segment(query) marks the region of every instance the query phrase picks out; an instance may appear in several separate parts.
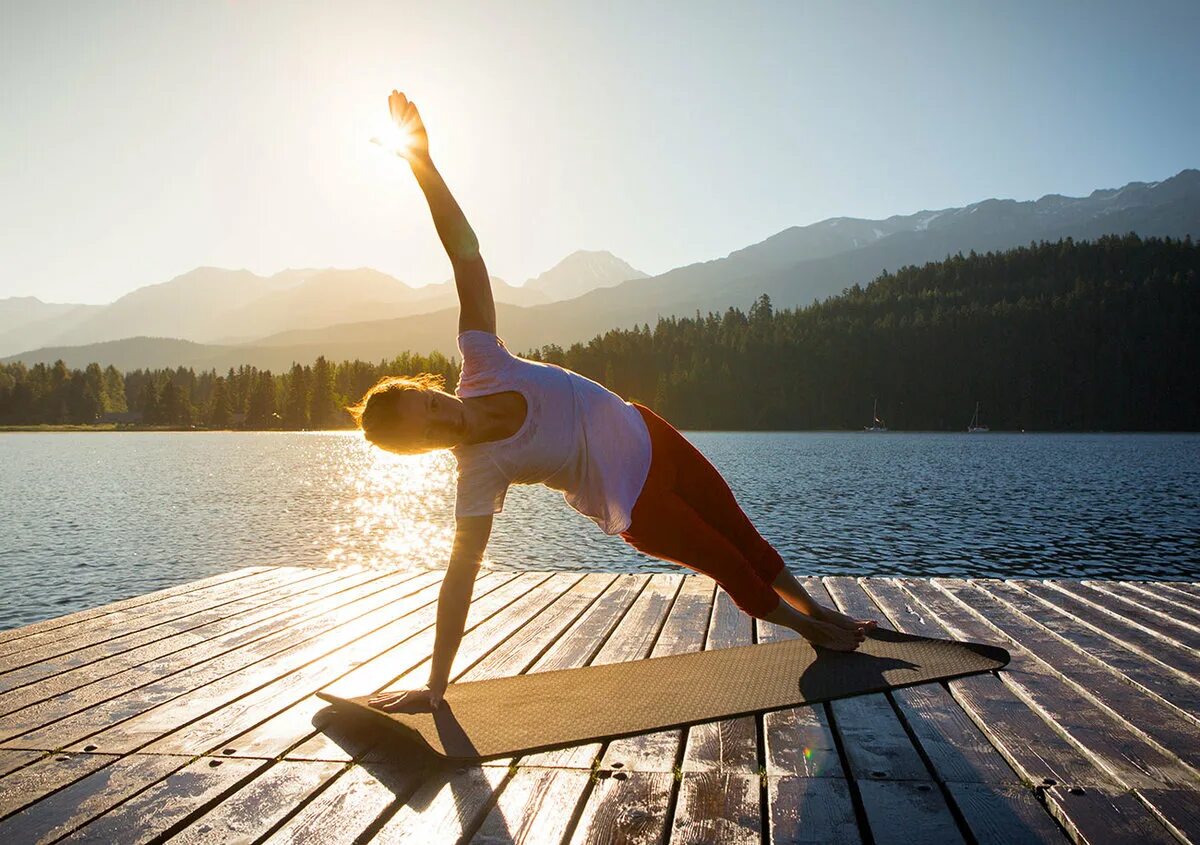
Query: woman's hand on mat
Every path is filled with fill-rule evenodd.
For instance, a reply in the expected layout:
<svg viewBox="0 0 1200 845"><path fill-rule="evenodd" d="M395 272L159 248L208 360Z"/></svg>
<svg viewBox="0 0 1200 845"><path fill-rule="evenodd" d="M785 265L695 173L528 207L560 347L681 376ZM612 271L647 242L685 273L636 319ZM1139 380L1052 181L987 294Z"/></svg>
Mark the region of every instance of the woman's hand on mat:
<svg viewBox="0 0 1200 845"><path fill-rule="evenodd" d="M399 132L395 153L411 161L427 159L429 155L429 144L426 130L416 106L401 92L393 90L388 101L391 117Z"/></svg>
<svg viewBox="0 0 1200 845"><path fill-rule="evenodd" d="M441 705L444 693L444 687L438 688L432 688L428 685L419 688L407 690L392 690L376 694L368 700L371 707L387 712L417 713L424 712L431 712Z"/></svg>

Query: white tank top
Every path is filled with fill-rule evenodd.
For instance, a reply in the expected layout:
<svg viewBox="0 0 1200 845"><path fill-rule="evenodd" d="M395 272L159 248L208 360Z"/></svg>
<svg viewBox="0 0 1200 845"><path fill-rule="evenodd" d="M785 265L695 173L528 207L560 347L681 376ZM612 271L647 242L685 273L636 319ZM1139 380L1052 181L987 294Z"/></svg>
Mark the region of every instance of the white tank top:
<svg viewBox="0 0 1200 845"><path fill-rule="evenodd" d="M455 395L466 398L510 391L522 393L528 409L524 424L514 435L503 440L460 446L452 450L458 461L456 516L490 515L502 511L508 485L541 483L562 491L568 504L597 523L606 534L618 534L629 527L633 507L647 478L651 456L651 442L639 410L599 384L562 367L531 361L512 355L496 335L485 331L466 331L457 338L463 366Z"/></svg>

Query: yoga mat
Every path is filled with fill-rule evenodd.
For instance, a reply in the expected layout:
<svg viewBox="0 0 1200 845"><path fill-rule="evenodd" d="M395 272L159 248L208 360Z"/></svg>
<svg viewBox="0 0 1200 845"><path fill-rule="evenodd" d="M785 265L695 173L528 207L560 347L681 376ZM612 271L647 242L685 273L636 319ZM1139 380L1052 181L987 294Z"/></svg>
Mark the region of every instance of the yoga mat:
<svg viewBox="0 0 1200 845"><path fill-rule="evenodd" d="M995 670L1008 664L1008 651L990 645L920 637L877 628L854 653L815 648L801 639L453 684L447 688L442 705L433 713L386 713L367 706L369 695L346 699L319 692L318 696L335 705L336 713L372 721L448 759L470 761L537 751L800 705Z"/></svg>

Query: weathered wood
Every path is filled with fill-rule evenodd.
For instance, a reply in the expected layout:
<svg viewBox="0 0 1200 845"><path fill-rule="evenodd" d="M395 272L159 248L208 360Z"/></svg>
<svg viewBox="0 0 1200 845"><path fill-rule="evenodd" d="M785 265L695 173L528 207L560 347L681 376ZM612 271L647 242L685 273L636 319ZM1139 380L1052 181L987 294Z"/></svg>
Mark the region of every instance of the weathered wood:
<svg viewBox="0 0 1200 845"><path fill-rule="evenodd" d="M1193 628L1200 627L1200 607L1194 606L1176 592L1165 589L1166 585L1162 585L1151 582L1136 582L1114 581L1102 582L1090 580L1084 582L1100 589L1123 592L1139 604L1171 617L1176 617Z"/></svg>
<svg viewBox="0 0 1200 845"><path fill-rule="evenodd" d="M957 808L964 818L974 840L981 845L1041 845L1048 843L1065 843L1069 841L1065 832L1036 798L1033 791L1019 784L975 783L952 782L947 784L947 788Z"/></svg>
<svg viewBox="0 0 1200 845"><path fill-rule="evenodd" d="M1147 609L1136 603L1082 582L1066 581L1049 581L1050 585L1094 605L1113 617L1131 622L1162 639L1194 650L1200 648L1200 632L1176 625L1173 621L1154 611Z"/></svg>
<svg viewBox="0 0 1200 845"><path fill-rule="evenodd" d="M459 768L444 767L437 770L420 783L416 791L409 794L369 841L381 845L426 845L429 841L457 842L470 836L490 807L496 792L510 776L509 769L499 767L471 766ZM360 830L362 827L347 827L346 830Z"/></svg>
<svg viewBox="0 0 1200 845"><path fill-rule="evenodd" d="M555 769L521 768L506 782L495 803L470 841L479 845L504 845L508 843L543 842L561 842L570 827L576 808L592 777L590 772L578 769Z"/></svg>
<svg viewBox="0 0 1200 845"><path fill-rule="evenodd" d="M304 805L264 841L272 845L314 845L353 842L354 832L367 830L387 817L391 810L421 787L423 780L428 783L429 773L413 767L375 762L367 762L350 766L325 789ZM417 836L412 841L421 842L422 825L415 825L412 832ZM425 821L432 827L432 817Z"/></svg>
<svg viewBox="0 0 1200 845"><path fill-rule="evenodd" d="M265 835L298 807L306 804L315 791L344 770L346 764L315 761L284 761L275 762L245 786L227 797L171 836L171 845L212 845L216 843L252 843Z"/></svg>
<svg viewBox="0 0 1200 845"><path fill-rule="evenodd" d="M1161 823L1176 837L1181 841L1194 844L1200 842L1200 792L1197 788L1185 789L1160 789L1138 789L1137 794L1150 808Z"/></svg>
<svg viewBox="0 0 1200 845"><path fill-rule="evenodd" d="M1140 654L1080 623L1055 607L1047 614L1048 605L1038 601L1014 583L975 581L978 586L1019 612L1047 634L1064 640L1079 651L1081 660L1094 660L1159 703L1176 711L1179 715L1200 727L1200 683L1184 681L1170 668L1151 657Z"/></svg>
<svg viewBox="0 0 1200 845"><path fill-rule="evenodd" d="M67 626L49 628L12 641L0 643L0 665L9 670L121 636L167 624L177 624L198 612L230 603L243 595L245 591L256 591L319 575L319 571L295 567L278 567L249 575L239 581L239 591L233 591L221 583L193 592L182 592L152 603L123 608Z"/></svg>
<svg viewBox="0 0 1200 845"><path fill-rule="evenodd" d="M1051 811L1075 841L1108 845L1144 845L1148 843L1161 843L1165 845L1177 845L1177 840L1145 807L1133 794L1091 788L1058 786L1048 787L1045 791Z"/></svg>
<svg viewBox="0 0 1200 845"><path fill-rule="evenodd" d="M116 760L82 777L68 781L68 785L27 806L19 812L0 821L0 842L12 842L24 845L53 841L63 836L186 764L189 758L152 755L134 755Z"/></svg>
<svg viewBox="0 0 1200 845"><path fill-rule="evenodd" d="M109 755L54 753L20 769L4 779L0 792L0 818L6 817L35 802L45 795L116 761L117 757Z"/></svg>
<svg viewBox="0 0 1200 845"><path fill-rule="evenodd" d="M847 783L842 777L767 776L767 800L771 810L769 821L769 842L790 845L855 845L862 842Z"/></svg>
<svg viewBox="0 0 1200 845"><path fill-rule="evenodd" d="M219 694L209 699L218 706L207 709L193 708L191 720L185 723L178 721L184 713L175 711L152 715L150 722L122 735L137 738L158 734L159 738L146 746L148 751L163 753L176 749L186 749L194 753L204 749L223 749L235 737L310 696L348 668L374 658L400 641L405 641L415 651L432 652L433 631L430 626L436 614L436 605L420 610L420 620L411 614L395 619L386 607L362 617L354 623L362 626L334 648L328 649L303 665L231 701L229 695ZM533 614L558 591L578 579L579 575L571 573L540 580L540 575L515 581L535 584L512 603ZM482 623L485 627L494 620L493 616ZM458 652L467 661L470 653ZM203 718L195 718L196 712L204 712Z"/></svg>
<svg viewBox="0 0 1200 845"><path fill-rule="evenodd" d="M1200 676L1200 653L1175 643L1169 643L1152 635L1132 622L1112 616L1094 605L1077 598L1073 595L1038 581L1020 581L1021 589L1062 613L1067 615L1094 630L1113 639L1123 647L1174 670L1189 682Z"/></svg>
<svg viewBox="0 0 1200 845"><path fill-rule="evenodd" d="M293 760L325 760L348 762L366 748L360 741L347 745L354 735L340 730L331 720L330 705L311 694L238 736L228 738L222 744L221 753L243 756L275 757L287 754ZM395 640L389 648L355 666L342 676L331 675L323 681L330 686L336 682L352 685L363 683L369 687L384 688L397 676L425 660L431 652L437 607L430 605L421 609L422 616L418 622L424 626L415 634ZM529 591L529 582L518 581L503 575L488 575L475 582L474 599L468 613L464 636L470 644L477 636L475 629L494 614L502 612Z"/></svg>
<svg viewBox="0 0 1200 845"><path fill-rule="evenodd" d="M0 731L26 727L0 747L0 841L345 842L749 842L928 841L1021 842L1198 841L1199 749L1200 654L1187 645L1200 609L1200 594L1189 584L835 578L808 582L813 595L856 615L883 616L901 631L995 642L1009 647L1014 662L1001 672L784 711L458 768L400 754L402 747L375 734L350 740L320 722L326 707L311 694L322 687L354 693L423 681L428 671L440 574L264 568L91 611L0 635L15 660L0 660ZM747 618L706 577L670 575L494 574L480 576L453 671L458 680L556 669L794 637L794 632ZM67 753L48 742L55 730L73 744ZM838 751L852 764L848 781Z"/></svg>
<svg viewBox="0 0 1200 845"><path fill-rule="evenodd" d="M1009 641L1005 643L1019 668L1006 668L997 679L981 675L951 682L955 695L971 713L978 726L1024 776L1026 782L1038 785L1048 809L1073 835L1081 828L1130 825L1127 815L1140 816L1131 823L1139 825L1154 817L1139 804L1118 808L1108 805L1065 804L1051 788L1057 786L1116 794L1127 787L1113 770L1119 768L1124 775L1154 783L1139 767L1110 764L1121 760L1101 727L1093 736L1072 717L1077 708L1067 707L1068 716L1053 715L1033 700L1030 690L1017 682L1018 678L1052 700L1057 687L1039 688L1039 676L1019 669L1021 665L1032 662L1017 643ZM997 641L996 633L975 614L925 579L904 579L898 582L914 600L914 612L935 619L953 636L980 641ZM1103 750L1104 758L1079 740L1080 735ZM981 677L990 680L989 689L974 690ZM1089 814L1070 822L1076 814ZM1108 813L1118 814L1107 820Z"/></svg>
<svg viewBox="0 0 1200 845"><path fill-rule="evenodd" d="M45 756L45 752L37 751L13 750L6 750L0 749L0 778L5 776Z"/></svg>
<svg viewBox="0 0 1200 845"><path fill-rule="evenodd" d="M173 772L161 781L77 829L62 841L74 843L94 843L98 845L119 842L123 845L141 845L154 839L164 832L170 833L174 826L215 799L240 781L251 778L269 765L265 761L201 758Z"/></svg>
<svg viewBox="0 0 1200 845"><path fill-rule="evenodd" d="M383 576L379 573L348 574L344 579L332 572L328 579L301 590L290 585L270 592L261 603L258 598L244 600L245 608L234 615L206 623L185 632L148 640L145 644L125 642L126 650L111 653L111 647L124 638L103 643L95 654L86 649L27 668L38 670L28 675L22 670L4 677L12 682L0 696L0 714L6 714L87 685L103 681L103 690L116 691L136 676L130 673L118 678L121 673L153 663L154 675L161 677L275 632L291 623L313 615L316 602Z"/></svg>
<svg viewBox="0 0 1200 845"><path fill-rule="evenodd" d="M1082 584L1098 593L1108 595L1133 608L1140 612L1148 612L1156 615L1166 632L1185 645L1195 647L1200 641L1200 611L1194 611L1157 598L1152 594L1128 588L1120 582L1100 582L1088 580ZM1114 609L1123 614L1124 608L1119 606Z"/></svg>
<svg viewBox="0 0 1200 845"><path fill-rule="evenodd" d="M0 643L5 645L49 630L63 629L121 611L152 604L173 596L204 590L214 586L224 584L231 585L235 582L278 568L266 566L250 566L160 590L132 597L128 599L40 621L16 628L0 631Z"/></svg>
<svg viewBox="0 0 1200 845"><path fill-rule="evenodd" d="M734 842L758 842L762 837L762 798L758 775L759 757L757 720L754 715L699 724L688 729L681 766L682 774L670 839L671 844L717 840ZM754 634L753 619L738 608L724 589L717 589L705 650L752 645ZM704 817L719 810L719 814L711 824Z"/></svg>
<svg viewBox="0 0 1200 845"><path fill-rule="evenodd" d="M656 845L663 840L665 822L660 808L668 805L675 786L674 776L669 772L633 771L629 772L600 769L595 773L595 780L570 840L571 845Z"/></svg>
<svg viewBox="0 0 1200 845"><path fill-rule="evenodd" d="M1109 711L1115 735L1125 746L1134 743L1145 747L1148 758L1164 758L1165 771L1178 773L1187 781L1200 780L1200 774L1194 767L1200 765L1200 743L1195 724L1177 710L1158 699L1147 696L1138 688L1118 678L1104 662L1053 636L1026 617L1013 611L976 583L957 579L937 579L937 583L954 595L965 599L995 627L1027 649L1042 665L1044 671L1072 685L1081 694L1097 702ZM1193 767L1190 771L1177 765L1177 760Z"/></svg>
<svg viewBox="0 0 1200 845"><path fill-rule="evenodd" d="M238 695L238 690L261 683L265 672L286 672L310 660L332 643L343 641L365 631L364 625L385 615L388 609L402 613L436 601L436 583L411 593L407 583L386 581L365 584L330 600L323 610L304 621L211 660L166 677L156 678L152 667L141 671L143 684L95 703L89 694L85 707L76 706L77 695L71 693L0 718L0 736L8 737L4 744L11 747L60 748L103 730L121 732L120 723L167 704L190 713L197 702L194 691L202 689L216 697ZM178 700L186 693L193 693L185 701Z"/></svg>
<svg viewBox="0 0 1200 845"><path fill-rule="evenodd" d="M673 845L707 844L717 842L735 845L759 845L761 838L760 780L758 776L718 770L688 772L680 782L677 810L672 821L670 841Z"/></svg>

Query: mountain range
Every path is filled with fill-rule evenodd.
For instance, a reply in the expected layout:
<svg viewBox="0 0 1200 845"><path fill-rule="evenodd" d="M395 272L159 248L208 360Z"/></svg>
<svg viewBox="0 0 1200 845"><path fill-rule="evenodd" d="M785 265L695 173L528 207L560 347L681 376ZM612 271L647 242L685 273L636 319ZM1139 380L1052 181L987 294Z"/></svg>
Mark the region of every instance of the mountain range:
<svg viewBox="0 0 1200 845"><path fill-rule="evenodd" d="M1051 193L1035 201L988 199L965 206L871 220L841 217L787 229L720 259L684 266L650 278L606 252L578 252L518 288L494 279L500 333L514 350L586 340L608 329L655 323L661 317L746 307L766 292L776 307L793 307L836 294L854 284L867 284L883 271L940 259L958 252L1000 250L1059 238L1093 239L1105 234L1135 232L1143 236L1200 237L1200 170L1190 169L1158 182L1136 182L1074 198ZM382 360L405 350L454 354L457 306L451 282L416 289L374 270L292 270L264 278L244 271L201 268L164 284L141 288L107 306L59 306L14 299L0 300L0 353L30 363L62 359L73 368L94 361L122 368L176 366L223 369L243 363L277 369L316 358Z"/></svg>

